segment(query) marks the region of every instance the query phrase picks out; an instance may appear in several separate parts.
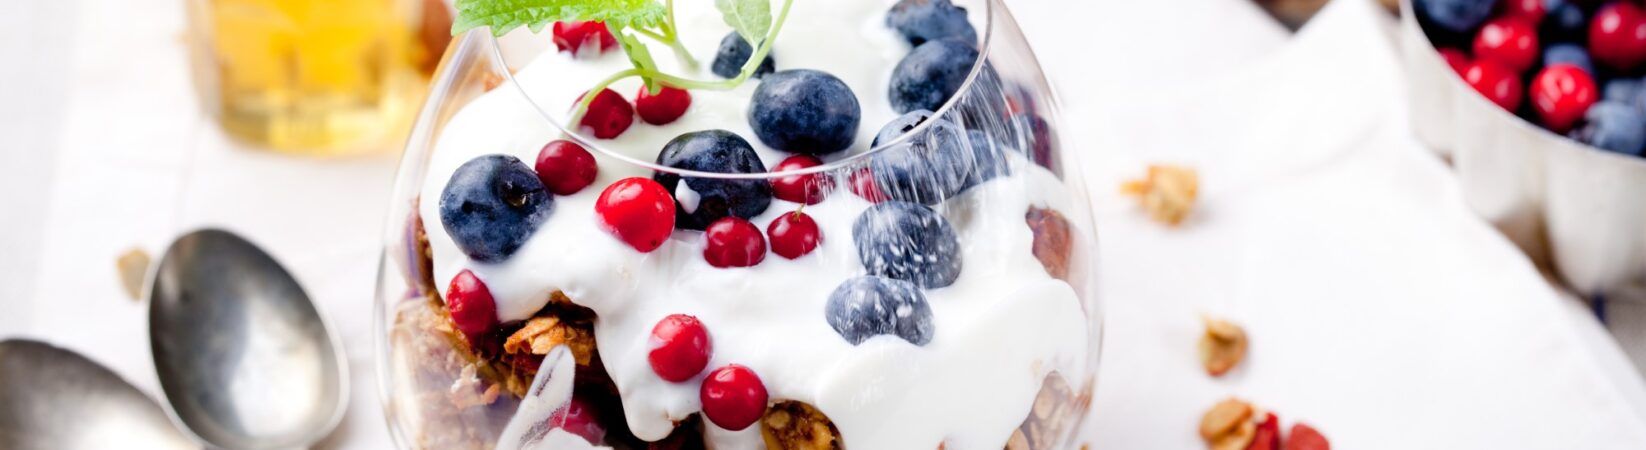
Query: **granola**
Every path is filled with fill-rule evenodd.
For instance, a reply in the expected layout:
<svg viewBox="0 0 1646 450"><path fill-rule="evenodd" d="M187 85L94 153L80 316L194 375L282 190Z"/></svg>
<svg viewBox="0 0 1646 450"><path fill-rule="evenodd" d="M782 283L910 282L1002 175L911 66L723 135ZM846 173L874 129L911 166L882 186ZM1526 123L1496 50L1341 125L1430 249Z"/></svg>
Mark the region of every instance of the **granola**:
<svg viewBox="0 0 1646 450"><path fill-rule="evenodd" d="M1165 224L1175 226L1181 224L1190 212L1198 196L1198 174L1194 169L1182 166L1164 165L1150 165L1145 179L1128 181L1122 185L1121 191L1128 195L1134 196L1152 219Z"/></svg>
<svg viewBox="0 0 1646 450"><path fill-rule="evenodd" d="M1231 370L1243 360L1248 348L1248 339L1246 333L1240 326L1228 321L1209 317L1203 318L1205 330L1199 342L1199 352L1203 366L1209 375L1216 377L1224 374Z"/></svg>
<svg viewBox="0 0 1646 450"><path fill-rule="evenodd" d="M760 421L762 437L768 449L795 450L838 450L843 448L839 432L833 423L822 413L810 405L795 401L784 401L771 406Z"/></svg>

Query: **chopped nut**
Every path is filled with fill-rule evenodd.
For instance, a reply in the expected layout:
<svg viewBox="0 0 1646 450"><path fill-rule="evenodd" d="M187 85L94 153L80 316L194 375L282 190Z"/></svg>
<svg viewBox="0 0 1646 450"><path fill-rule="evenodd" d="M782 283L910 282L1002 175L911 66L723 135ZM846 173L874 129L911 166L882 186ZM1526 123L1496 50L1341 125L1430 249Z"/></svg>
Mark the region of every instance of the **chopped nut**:
<svg viewBox="0 0 1646 450"><path fill-rule="evenodd" d="M1215 405L1203 415L1199 430L1201 437L1210 445L1220 440L1226 435L1233 433L1239 433L1242 423L1249 424L1254 412L1251 404L1234 398L1228 398ZM1252 430L1248 435L1255 433L1255 424Z"/></svg>
<svg viewBox="0 0 1646 450"><path fill-rule="evenodd" d="M1008 450L1033 450L1029 445L1028 440L1021 429L1014 431L1007 442L1005 449Z"/></svg>
<svg viewBox="0 0 1646 450"><path fill-rule="evenodd" d="M134 248L120 255L116 261L118 272L122 286L128 296L134 300L140 300L143 296L142 289L151 260L148 254L139 248Z"/></svg>
<svg viewBox="0 0 1646 450"><path fill-rule="evenodd" d="M1164 165L1150 165L1145 179L1128 181L1122 185L1121 192L1136 197L1141 205L1151 218L1159 222L1174 226L1178 225L1186 218L1193 206L1198 194L1198 175L1194 169L1180 166Z"/></svg>
<svg viewBox="0 0 1646 450"><path fill-rule="evenodd" d="M1238 365L1247 353L1248 339L1243 329L1231 322L1209 317L1204 317L1205 331L1199 342L1199 350L1201 361L1208 374L1215 377L1223 375Z"/></svg>
<svg viewBox="0 0 1646 450"><path fill-rule="evenodd" d="M1235 428L1211 441L1208 443L1210 450L1246 450L1247 448L1255 438L1257 425L1249 420L1239 422Z"/></svg>
<svg viewBox="0 0 1646 450"><path fill-rule="evenodd" d="M1067 443L1061 442L1069 433L1080 412L1086 410L1089 398L1084 392L1077 394L1063 377L1058 372L1052 372L1045 377L1040 390L1031 406L1030 414L1020 426L1018 432L1022 434L1027 449L1046 449L1067 447Z"/></svg>
<svg viewBox="0 0 1646 450"><path fill-rule="evenodd" d="M1042 208L1030 208L1026 216L1026 222L1033 233L1032 252L1052 277L1067 281L1069 273L1070 259L1073 248L1070 224L1062 214L1054 210Z"/></svg>
<svg viewBox="0 0 1646 450"><path fill-rule="evenodd" d="M761 435L768 449L779 450L840 450L843 444L838 429L822 412L807 404L795 401L784 401L770 407L761 421Z"/></svg>
<svg viewBox="0 0 1646 450"><path fill-rule="evenodd" d="M545 355L556 346L565 344L572 353L577 364L581 366L590 365L595 348L595 343L591 327L573 325L556 315L540 315L530 319L517 331L504 341L503 347L504 353L515 354Z"/></svg>

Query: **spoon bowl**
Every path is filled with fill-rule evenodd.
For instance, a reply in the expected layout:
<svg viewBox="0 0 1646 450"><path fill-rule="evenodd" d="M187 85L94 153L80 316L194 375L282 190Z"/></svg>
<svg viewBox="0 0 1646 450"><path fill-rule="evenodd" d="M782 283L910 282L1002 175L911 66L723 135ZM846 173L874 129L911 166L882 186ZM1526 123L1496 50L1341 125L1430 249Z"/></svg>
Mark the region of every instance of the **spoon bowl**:
<svg viewBox="0 0 1646 450"><path fill-rule="evenodd" d="M342 346L295 279L264 251L234 234L219 230L200 230L180 237L166 250L152 276L149 288L149 338L158 378L175 419L203 443L216 448L261 449L306 447L329 434L341 420L348 399L346 367Z"/></svg>
<svg viewBox="0 0 1646 450"><path fill-rule="evenodd" d="M18 450L113 448L198 449L197 445L173 427L162 408L147 396L110 370L74 352L33 340L12 339L0 342L0 414L0 448Z"/></svg>

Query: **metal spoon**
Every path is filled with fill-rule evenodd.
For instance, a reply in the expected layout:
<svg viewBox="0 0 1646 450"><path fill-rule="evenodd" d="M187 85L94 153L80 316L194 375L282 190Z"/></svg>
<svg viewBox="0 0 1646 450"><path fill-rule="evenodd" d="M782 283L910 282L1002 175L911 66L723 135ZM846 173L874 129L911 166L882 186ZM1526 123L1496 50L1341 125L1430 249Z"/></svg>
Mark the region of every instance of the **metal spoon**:
<svg viewBox="0 0 1646 450"><path fill-rule="evenodd" d="M37 341L15 339L0 342L0 404L0 448L19 450L118 448L194 449L200 448L174 427L158 404L110 370L74 352Z"/></svg>
<svg viewBox="0 0 1646 450"><path fill-rule="evenodd" d="M202 442L212 447L236 449L265 449L307 447L330 433L340 421L347 406L348 388L343 348L297 282L271 257L246 240L223 230L200 230L179 238L167 249L154 273L150 287L149 335L154 362L162 389L176 420Z"/></svg>

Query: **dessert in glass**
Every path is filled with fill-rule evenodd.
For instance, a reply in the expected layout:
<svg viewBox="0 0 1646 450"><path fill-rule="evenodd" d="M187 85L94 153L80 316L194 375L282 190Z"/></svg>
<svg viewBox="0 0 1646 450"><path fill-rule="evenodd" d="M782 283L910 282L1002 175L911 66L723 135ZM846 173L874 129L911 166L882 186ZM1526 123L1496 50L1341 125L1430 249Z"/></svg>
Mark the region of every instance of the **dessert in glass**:
<svg viewBox="0 0 1646 450"><path fill-rule="evenodd" d="M668 3L664 25L654 30L594 22L561 21L504 34L466 32L447 53L398 173L378 288L378 373L388 419L399 446L413 448L507 448L1050 449L1079 447L1078 427L1089 411L1102 335L1101 308L1094 297L1094 229L1078 152L1059 146L1056 105L1040 68L1010 14L999 0L776 0L768 10L738 16L707 1ZM766 17L765 27L738 22L749 15Z"/></svg>

